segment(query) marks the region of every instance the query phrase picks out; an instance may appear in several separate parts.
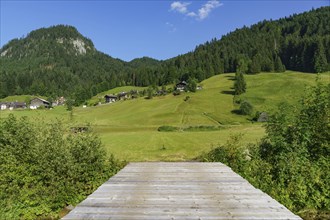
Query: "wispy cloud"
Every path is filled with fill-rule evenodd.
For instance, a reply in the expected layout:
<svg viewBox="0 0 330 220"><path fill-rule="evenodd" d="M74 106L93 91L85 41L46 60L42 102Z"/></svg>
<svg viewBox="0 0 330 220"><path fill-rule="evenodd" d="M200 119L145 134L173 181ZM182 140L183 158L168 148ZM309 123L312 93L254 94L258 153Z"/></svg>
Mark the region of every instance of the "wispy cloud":
<svg viewBox="0 0 330 220"><path fill-rule="evenodd" d="M198 20L203 20L208 17L212 10L223 5L220 1L216 0L209 0L200 8L199 8L197 12L189 11L188 8L188 6L192 3L188 2L184 2L176 1L171 4L171 11L176 11L189 17L193 17L197 19Z"/></svg>
<svg viewBox="0 0 330 220"><path fill-rule="evenodd" d="M202 20L209 16L210 12L214 9L222 5L219 1L215 0L211 0L209 1L198 10L198 16L200 20Z"/></svg>
<svg viewBox="0 0 330 220"><path fill-rule="evenodd" d="M169 31L169 33L172 33L176 31L177 29L174 24L170 23L171 22L166 22L166 26L168 27Z"/></svg>
<svg viewBox="0 0 330 220"><path fill-rule="evenodd" d="M173 11L177 11L183 14L189 13L188 12L187 6L191 4L192 3L187 2L183 2L177 1L175 3L174 1L171 5L171 10Z"/></svg>

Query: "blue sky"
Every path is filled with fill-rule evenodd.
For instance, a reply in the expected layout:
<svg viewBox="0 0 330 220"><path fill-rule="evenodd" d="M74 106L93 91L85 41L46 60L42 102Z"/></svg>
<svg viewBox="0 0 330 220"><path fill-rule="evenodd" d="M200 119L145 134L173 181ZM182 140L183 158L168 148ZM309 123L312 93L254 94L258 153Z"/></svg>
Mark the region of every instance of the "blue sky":
<svg viewBox="0 0 330 220"><path fill-rule="evenodd" d="M135 58L146 56L158 59L167 59L193 50L196 46L214 38L219 39L223 35L238 28L256 23L265 19L275 19L306 11L323 6L329 6L329 0L297 0L293 1L287 0L259 0L255 1L245 0L230 0L224 1L212 0L170 1L166 0L128 1L96 0L92 1L84 0L31 1L27 0L18 1L12 0L1 0L1 30L0 35L1 47L13 38L19 38L25 36L31 31L40 28L60 24L73 25L83 35L91 39L98 50L116 58L129 61Z"/></svg>

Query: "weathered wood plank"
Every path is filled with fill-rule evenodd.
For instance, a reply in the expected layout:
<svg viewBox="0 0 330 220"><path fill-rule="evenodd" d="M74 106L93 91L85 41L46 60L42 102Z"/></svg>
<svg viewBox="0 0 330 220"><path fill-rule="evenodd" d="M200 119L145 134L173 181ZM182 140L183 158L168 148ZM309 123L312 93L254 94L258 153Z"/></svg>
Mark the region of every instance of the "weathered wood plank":
<svg viewBox="0 0 330 220"><path fill-rule="evenodd" d="M193 163L185 162L181 163L151 162L146 163L131 163L101 186L92 194L67 215L62 219L67 220L90 219L118 219L116 220L133 219L160 219L207 219L211 220L218 219L301 219L283 206L266 194L250 185L247 181L234 172L228 167L220 163Z"/></svg>

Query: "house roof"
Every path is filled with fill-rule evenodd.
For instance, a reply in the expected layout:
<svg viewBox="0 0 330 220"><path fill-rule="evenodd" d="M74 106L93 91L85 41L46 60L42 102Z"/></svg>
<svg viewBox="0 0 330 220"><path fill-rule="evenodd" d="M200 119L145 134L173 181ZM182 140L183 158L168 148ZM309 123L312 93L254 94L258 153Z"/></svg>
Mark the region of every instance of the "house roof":
<svg viewBox="0 0 330 220"><path fill-rule="evenodd" d="M0 102L1 107L2 106L4 105L8 107L18 108L19 107L26 107L26 103L24 102Z"/></svg>
<svg viewBox="0 0 330 220"><path fill-rule="evenodd" d="M185 86L189 84L185 81L182 81L180 82L177 84L176 83L177 87L179 85L184 85Z"/></svg>
<svg viewBox="0 0 330 220"><path fill-rule="evenodd" d="M41 101L44 103L49 105L50 104L47 100L37 97L35 97L35 98L30 101L32 101L36 99L40 100Z"/></svg>
<svg viewBox="0 0 330 220"><path fill-rule="evenodd" d="M108 94L103 97L108 98L117 98L117 96L115 95L110 94L109 96Z"/></svg>
<svg viewBox="0 0 330 220"><path fill-rule="evenodd" d="M20 106L26 106L26 103L24 102L13 102L9 104L11 104L11 106L19 107Z"/></svg>

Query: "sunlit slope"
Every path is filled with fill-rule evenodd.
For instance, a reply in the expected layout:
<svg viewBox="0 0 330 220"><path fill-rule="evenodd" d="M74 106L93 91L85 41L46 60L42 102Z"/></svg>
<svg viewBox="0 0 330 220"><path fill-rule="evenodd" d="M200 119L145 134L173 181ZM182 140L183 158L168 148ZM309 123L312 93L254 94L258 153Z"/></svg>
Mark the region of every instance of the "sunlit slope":
<svg viewBox="0 0 330 220"><path fill-rule="evenodd" d="M237 109L239 106L233 103L233 78L234 74L222 74L210 78L200 83L204 88L194 93L183 93L177 97L170 94L166 96L155 97L150 100L142 98L131 100L121 101L114 103L84 109L80 108L74 111L79 120L89 121L96 125L107 126L118 128L124 127L129 129L134 128L153 128L165 125L179 126L216 125L228 125L249 123L247 117L234 114L232 110ZM256 111L270 111L276 107L279 103L284 102L293 104L298 102L306 87L315 84L316 74L289 72L287 73L269 73L254 75L246 75L247 89L247 93L241 96L241 100L248 100L254 107ZM329 80L329 74L324 74L320 76L320 81L325 82ZM187 95L190 97L188 101L184 101Z"/></svg>
<svg viewBox="0 0 330 220"><path fill-rule="evenodd" d="M240 116L231 112L240 106L233 103L233 74L222 74L210 78L200 83L204 88L194 93L183 93L177 97L170 94L148 100L141 97L137 99L124 101L87 108L78 107L73 109L73 115L62 106L49 110L29 110L1 111L0 118L7 117L10 112L18 116L28 116L46 123L58 118L72 126L90 123L97 134L101 137L102 141L108 152L114 154L117 158L129 161L181 161L190 160L220 144L225 144L231 135L243 134L242 144L258 141L264 134L264 129L260 123L251 123L248 116ZM317 76L313 74L288 72L284 73L269 73L254 75L245 75L248 91L239 98L248 100L254 107L256 111L263 111L272 112L281 101L291 104L298 103L307 86L314 85ZM183 128L202 125L221 126L221 130L213 131L193 131L159 132L157 127L168 125ZM135 87L120 87L105 93L115 93L131 89L140 89ZM330 82L330 73L319 75L321 82ZM187 96L191 98L184 102ZM99 94L100 98L104 94Z"/></svg>
<svg viewBox="0 0 330 220"><path fill-rule="evenodd" d="M307 88L311 86L316 85L316 81L323 83L330 83L330 73L324 73L319 75L314 74L302 73L288 71L285 73L269 73L254 75L250 75L246 76L248 86L246 94L242 95L242 99L247 99L255 106L257 110L270 110L276 107L279 103L284 102L291 104L297 104L301 98L305 93Z"/></svg>

